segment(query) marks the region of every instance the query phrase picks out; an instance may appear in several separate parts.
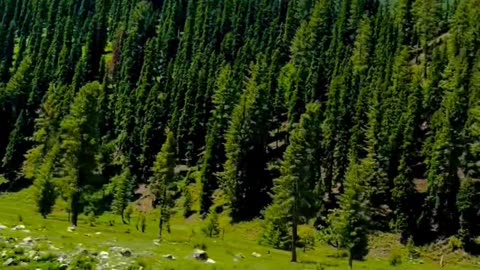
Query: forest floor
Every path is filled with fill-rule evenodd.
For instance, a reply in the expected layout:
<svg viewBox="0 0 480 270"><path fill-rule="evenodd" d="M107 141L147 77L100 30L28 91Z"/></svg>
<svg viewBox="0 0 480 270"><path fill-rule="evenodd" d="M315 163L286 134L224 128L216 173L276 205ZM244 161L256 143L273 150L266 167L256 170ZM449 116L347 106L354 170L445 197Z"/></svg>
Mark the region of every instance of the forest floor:
<svg viewBox="0 0 480 270"><path fill-rule="evenodd" d="M165 234L163 242L157 242L158 226L153 214L147 218L147 224L145 234L136 229L136 217L132 218L130 225L122 223L119 217L111 215L104 215L96 219L94 226L88 218L82 216L78 227L73 231L69 231L68 215L60 209L55 209L54 213L44 220L35 210L31 190L25 190L17 193L0 195L0 269L61 269L70 263L70 269L82 269L78 266L72 268L72 262L78 259L80 255L90 256L99 267L94 269L124 269L136 262L147 266L146 269L321 269L348 269L347 262L336 249L318 243L314 250L299 250L299 263L293 264L289 262L290 256L289 252L277 250L258 245L258 241L261 231L261 220L226 227L223 236L215 239L205 238L201 231L201 221L194 217L185 220L179 217L172 219L171 234ZM480 258L471 257L460 250L453 251L452 244L437 245L418 249L419 258L415 260L408 259L407 249L398 244L397 236L392 234L385 234L371 237L370 252L365 261L354 263L354 269L370 269L374 270L393 269L467 269L480 269ZM215 264L210 265L191 258L196 247L204 248ZM126 250L131 251L131 256L120 255ZM174 256L174 261L163 257L167 254ZM392 261L395 256L397 260L396 266L392 266ZM18 225L25 225L17 230L11 230Z"/></svg>

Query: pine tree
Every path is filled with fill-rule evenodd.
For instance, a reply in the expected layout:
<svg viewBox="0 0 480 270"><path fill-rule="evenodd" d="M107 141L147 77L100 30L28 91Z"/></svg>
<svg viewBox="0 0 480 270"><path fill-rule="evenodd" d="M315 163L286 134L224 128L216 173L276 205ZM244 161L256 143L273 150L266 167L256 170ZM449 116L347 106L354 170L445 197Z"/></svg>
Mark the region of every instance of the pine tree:
<svg viewBox="0 0 480 270"><path fill-rule="evenodd" d="M116 176L111 180L113 185L113 194L112 209L116 214L120 215L123 223L126 224L125 217L125 211L129 203L133 196L133 184L134 182L131 175L130 171L127 167L121 174Z"/></svg>
<svg viewBox="0 0 480 270"><path fill-rule="evenodd" d="M302 116L299 125L294 129L290 135L290 143L285 153L283 162L280 169L281 177L275 180L273 190L273 204L279 205L279 209L284 209L286 215L286 219L291 222L292 230L292 239L291 243L292 255L292 262L297 262L296 250L296 246L298 238L297 230L301 217L306 216L310 216L318 209L316 199L323 196L322 192L315 193L315 189L322 189L320 168L321 152L319 143L321 140L321 112L319 103L308 104L305 112Z"/></svg>
<svg viewBox="0 0 480 270"><path fill-rule="evenodd" d="M339 209L332 213L329 218L332 226L332 231L336 236L339 247L346 249L349 254L349 268L353 269L353 260L363 259L368 254L368 223L369 221L367 212L368 210L367 205L368 201L366 200L364 187L364 179L367 175L362 165L351 164L347 174L345 192L342 196Z"/></svg>
<svg viewBox="0 0 480 270"><path fill-rule="evenodd" d="M71 211L71 222L73 226L77 226L78 216L81 212L83 207L83 196L86 195L90 183L96 178L95 171L97 166L95 157L100 143L98 122L99 116L99 98L102 91L102 87L98 82L94 82L83 87L76 96L69 113L61 123L61 146L62 158L60 164L60 168L66 182L63 191L67 196Z"/></svg>
<svg viewBox="0 0 480 270"><path fill-rule="evenodd" d="M211 209L209 214L202 229L205 235L211 238L215 238L219 236L220 232L218 217L218 213L213 209Z"/></svg>
<svg viewBox="0 0 480 270"><path fill-rule="evenodd" d="M260 66L257 64L252 66L251 71L251 75L246 85L245 91L240 102L233 111L232 119L226 135L226 144L225 146L227 159L224 166L223 178L224 182L222 187L228 197L231 209L231 215L234 220L243 220L248 219L258 214L268 201L266 191L271 187L271 181L266 169L266 155L265 151L268 134L269 105L268 101L268 93L265 84L260 81Z"/></svg>
<svg viewBox="0 0 480 270"><path fill-rule="evenodd" d="M173 132L169 131L167 135L166 140L157 156L156 160L153 166L153 175L149 181L151 189L156 198L157 205L160 211L159 226L159 238L162 239L162 233L164 229L164 225L167 225L168 232L171 209L173 206L172 189L175 179L175 158L176 152L175 145L176 145Z"/></svg>

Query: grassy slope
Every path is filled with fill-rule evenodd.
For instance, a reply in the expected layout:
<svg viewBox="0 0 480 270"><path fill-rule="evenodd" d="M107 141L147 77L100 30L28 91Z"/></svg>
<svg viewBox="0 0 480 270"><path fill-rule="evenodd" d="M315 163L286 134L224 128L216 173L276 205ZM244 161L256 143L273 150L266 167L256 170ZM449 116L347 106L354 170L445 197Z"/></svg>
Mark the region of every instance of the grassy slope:
<svg viewBox="0 0 480 270"><path fill-rule="evenodd" d="M33 237L45 237L58 247L66 251L78 249L80 243L90 250L97 251L108 250L112 246L128 247L132 249L134 254L149 262L153 269L307 269L331 269L348 269L346 260L335 258L336 251L328 246L317 246L315 250L305 253L299 251L300 264L289 264L289 253L259 246L256 241L260 232L260 226L259 222L240 224L226 229L224 240L216 239L207 239L202 236L198 219L190 219L186 221L180 218L174 219L172 223L172 234L165 237L165 241L159 246L154 246L153 241L157 235L158 230L154 215L149 217L146 233L138 232L135 228L135 217L132 221L132 225L123 225L118 217L105 215L98 219L95 227L88 226L86 218L81 219L78 229L72 233L66 230L68 226L67 215L58 210L46 220L36 213L30 191L26 190L15 194L0 195L0 223L12 227L19 224L19 216L23 218L23 223L32 233L7 231L0 232L1 236L14 236L21 239L29 234ZM396 243L393 234L376 238L372 243L372 249L366 261L354 263L354 269L440 269L438 262L440 254L430 253L423 256L424 264L409 262L404 256L402 265L394 267L390 266L388 260L393 249L398 250L402 248ZM480 269L480 261L470 257L465 257L460 252L447 254L444 259L446 265L443 269ZM217 265L207 265L191 260L193 246L198 243L203 243L207 245L207 250L210 257L217 261ZM179 259L174 262L169 262L162 259L163 254L172 254ZM247 258L239 263L233 261L234 256L240 253ZM262 258L256 258L250 255L253 251L262 254ZM116 222L115 226L107 225L113 218Z"/></svg>

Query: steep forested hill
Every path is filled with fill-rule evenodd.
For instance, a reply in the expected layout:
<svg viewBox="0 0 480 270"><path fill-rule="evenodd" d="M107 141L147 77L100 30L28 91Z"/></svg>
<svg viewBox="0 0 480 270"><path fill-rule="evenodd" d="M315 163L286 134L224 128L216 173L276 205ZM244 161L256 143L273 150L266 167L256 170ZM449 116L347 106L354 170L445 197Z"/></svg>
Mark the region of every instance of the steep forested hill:
<svg viewBox="0 0 480 270"><path fill-rule="evenodd" d="M236 222L263 216L268 220L264 242L284 249L290 245L284 236L296 233L296 225L313 220L318 227L328 226L337 231L369 229L400 231L403 241L410 239L419 243L458 234L468 249L480 232L480 40L480 0L405 0L391 1L359 0L0 0L0 159L1 189L17 190L33 184L37 193L37 208L46 218L58 196L68 202L74 224L79 213L99 214L109 209L123 215L137 185L148 184L161 211L161 222L167 222L175 200L183 197L186 213L224 211Z"/></svg>

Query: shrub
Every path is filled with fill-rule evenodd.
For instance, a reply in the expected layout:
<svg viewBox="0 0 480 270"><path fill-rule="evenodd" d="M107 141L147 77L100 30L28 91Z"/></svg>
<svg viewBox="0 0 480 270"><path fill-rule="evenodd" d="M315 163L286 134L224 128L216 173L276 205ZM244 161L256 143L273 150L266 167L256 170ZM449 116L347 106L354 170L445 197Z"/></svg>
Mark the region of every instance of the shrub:
<svg viewBox="0 0 480 270"><path fill-rule="evenodd" d="M134 208L130 203L125 210L125 213L124 213L126 221L129 223L130 223L132 215L134 211Z"/></svg>
<svg viewBox="0 0 480 270"><path fill-rule="evenodd" d="M407 243L407 250L409 258L409 259L413 260L418 258L420 257L420 253L417 249L414 244L414 241L410 238Z"/></svg>
<svg viewBox="0 0 480 270"><path fill-rule="evenodd" d="M207 245L203 242L196 242L193 247L197 249L206 250L207 250Z"/></svg>
<svg viewBox="0 0 480 270"><path fill-rule="evenodd" d="M402 257L401 253L397 250L394 250L391 254L389 260L389 262L391 266L397 266L401 264L402 262Z"/></svg>
<svg viewBox="0 0 480 270"><path fill-rule="evenodd" d="M456 237L452 236L454 237L450 237L447 244L448 250L452 251L452 252L457 250L462 249L463 245L461 241L461 240Z"/></svg>
<svg viewBox="0 0 480 270"><path fill-rule="evenodd" d="M215 210L211 210L207 218L205 225L202 229L203 233L207 236L211 238L218 237L220 233L219 223L218 219L218 215Z"/></svg>
<svg viewBox="0 0 480 270"><path fill-rule="evenodd" d="M80 255L73 260L69 268L68 269L72 269L90 270L94 270L95 268L96 263L97 263L95 258L92 257L87 255Z"/></svg>

